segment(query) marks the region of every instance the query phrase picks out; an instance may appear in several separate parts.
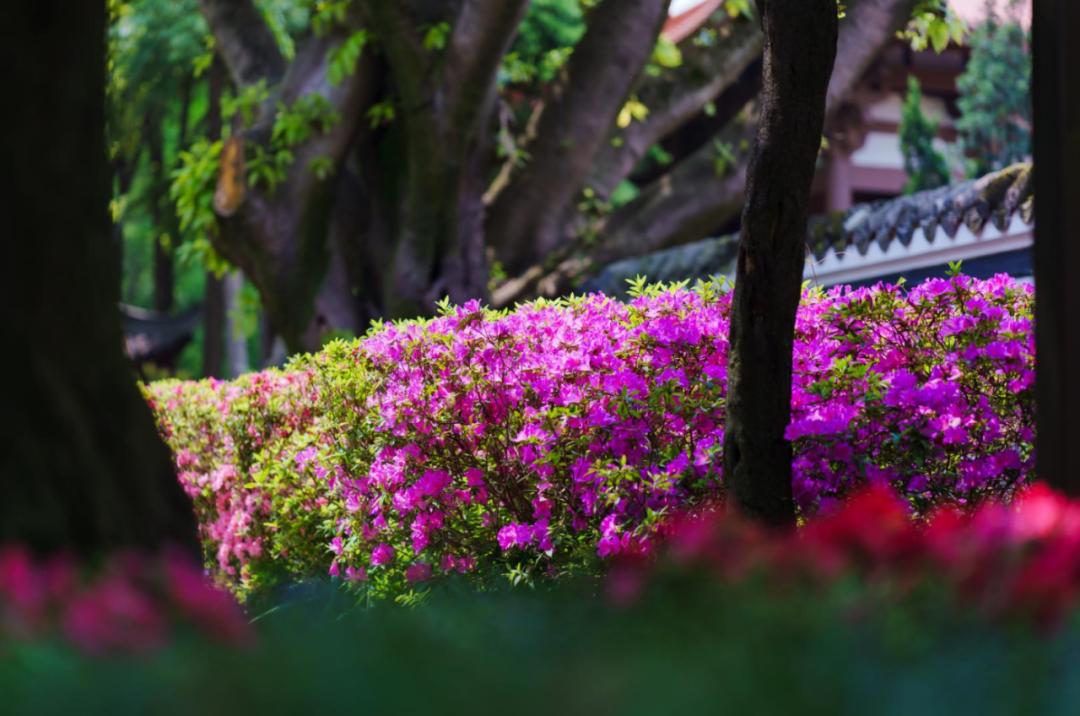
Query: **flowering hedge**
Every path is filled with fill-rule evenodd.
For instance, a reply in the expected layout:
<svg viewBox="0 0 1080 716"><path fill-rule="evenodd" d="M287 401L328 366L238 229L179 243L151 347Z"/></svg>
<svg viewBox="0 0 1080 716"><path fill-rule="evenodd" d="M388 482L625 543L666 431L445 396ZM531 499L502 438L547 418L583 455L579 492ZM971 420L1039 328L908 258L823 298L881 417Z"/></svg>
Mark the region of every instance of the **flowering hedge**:
<svg viewBox="0 0 1080 716"><path fill-rule="evenodd" d="M438 319L383 326L357 342L334 342L321 353L295 360L287 370L252 374L234 382L154 383L146 391L201 520L204 538L220 573L244 589L256 588L281 575L307 576L329 572L385 592L401 591L436 574L504 569L514 580L585 566L602 557L643 548L666 516L720 494L729 295L713 284L696 288L646 289L627 305L598 295L525 305L511 312L491 312L474 303L444 311ZM1033 375L1032 289L1003 276L981 281L959 276L906 288L893 286L806 293L797 320L790 440L795 445L794 488L803 515L863 484L889 483L922 512L936 504L1010 496L1032 467Z"/></svg>

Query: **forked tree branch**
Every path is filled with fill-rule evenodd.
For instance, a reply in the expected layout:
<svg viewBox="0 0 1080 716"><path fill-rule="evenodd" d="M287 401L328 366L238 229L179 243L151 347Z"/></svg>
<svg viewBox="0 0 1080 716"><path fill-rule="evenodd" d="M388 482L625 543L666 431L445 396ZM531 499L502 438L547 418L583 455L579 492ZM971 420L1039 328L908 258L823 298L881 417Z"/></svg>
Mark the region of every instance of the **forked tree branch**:
<svg viewBox="0 0 1080 716"><path fill-rule="evenodd" d="M716 154L708 144L674 167L669 173L644 188L638 198L617 211L606 224L598 243L592 248L578 249L545 266L538 263L494 291L493 296L498 305L506 305L538 293L546 295L564 292L605 264L703 238L710 229L738 216L742 204L743 182L749 159L745 155L721 177L715 173ZM914 0L861 0L849 6L847 17L841 21L835 68L828 90L826 109L827 116L833 115L850 95L869 66L910 17Z"/></svg>

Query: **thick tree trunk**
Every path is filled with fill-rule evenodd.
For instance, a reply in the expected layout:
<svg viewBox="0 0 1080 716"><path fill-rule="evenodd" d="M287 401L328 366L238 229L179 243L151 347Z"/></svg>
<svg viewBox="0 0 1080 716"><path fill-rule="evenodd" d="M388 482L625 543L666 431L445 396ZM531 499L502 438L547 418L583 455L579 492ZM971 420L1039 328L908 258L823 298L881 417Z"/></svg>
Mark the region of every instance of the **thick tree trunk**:
<svg viewBox="0 0 1080 716"><path fill-rule="evenodd" d="M765 38L762 108L757 137L749 168L731 317L724 477L729 494L741 511L777 527L795 523L791 479L791 446L784 433L790 419L792 359L795 317L801 290L808 200L824 123L827 90L836 54L838 32L836 0L758 0Z"/></svg>
<svg viewBox="0 0 1080 716"><path fill-rule="evenodd" d="M1080 333L1075 320L1080 311L1080 283L1076 279L1080 266L1080 190L1080 110L1080 47L1075 40L1080 30L1080 6L1073 0L1034 0L1034 134L1036 207L1035 276L1036 280L1037 398L1037 467L1040 478L1074 496L1080 494L1080 451L1072 443L1076 434L1074 415L1080 400Z"/></svg>
<svg viewBox="0 0 1080 716"><path fill-rule="evenodd" d="M444 64L433 62L434 56L422 49L415 16L402 4L367 2L368 17L379 36L402 109L398 119L404 154L404 166L396 171L389 167L385 175L399 178L399 194L391 221L389 248L389 280L385 282L382 300L386 318L410 317L432 313L437 302L446 295L456 302L487 297L487 258L484 251L484 211L485 169L490 153L488 126L494 104L497 71L528 5L524 0L467 0L461 4Z"/></svg>
<svg viewBox="0 0 1080 716"><path fill-rule="evenodd" d="M432 314L438 301L447 296L456 304L472 299L487 300L487 261L484 252L483 205L482 201L483 181L475 172L478 157L469 157L457 152L449 156L436 141L425 151L421 146L409 151L417 160L426 155L428 166L419 161L409 162L410 187L398 215L398 230L394 237L389 281L385 283L382 304L386 318L410 318Z"/></svg>
<svg viewBox="0 0 1080 716"><path fill-rule="evenodd" d="M173 472L168 452L156 433L150 411L137 390L131 366L123 356L121 322L117 309L119 268L107 213L109 181L104 142L105 86L105 4L38 0L5 5L1 63L27 69L13 74L7 97L20 111L10 113L5 149L11 173L18 177L5 212L15 237L0 286L9 307L7 331L20 340L17 346L4 352L4 375L12 377L0 413L8 438L0 458L0 542L17 541L41 550L67 549L86 554L121 547L155 547L170 541L196 548L193 511Z"/></svg>
<svg viewBox="0 0 1080 716"><path fill-rule="evenodd" d="M317 132L307 141L290 149L294 155L285 180L274 190L247 187L246 199L221 216L220 231L213 237L215 249L241 270L258 288L276 331L294 351L316 348L324 329L355 323L356 315L347 286L344 292L324 280L338 264L329 238L338 201L343 164L378 79L368 61L361 61L355 73L337 85L328 76L332 51L352 33L349 27L338 27L324 35L306 39L265 106L257 126L242 133L249 146L266 142L278 103L290 106L303 97L321 95L338 114L338 120L325 132ZM244 83L264 79L272 84L282 70L278 61L268 62L263 33L269 30L233 25L238 16L233 6L246 6L258 16L251 1L202 0L202 6L235 82ZM322 179L311 170L312 161L330 159L333 167ZM242 172L235 181L246 182Z"/></svg>

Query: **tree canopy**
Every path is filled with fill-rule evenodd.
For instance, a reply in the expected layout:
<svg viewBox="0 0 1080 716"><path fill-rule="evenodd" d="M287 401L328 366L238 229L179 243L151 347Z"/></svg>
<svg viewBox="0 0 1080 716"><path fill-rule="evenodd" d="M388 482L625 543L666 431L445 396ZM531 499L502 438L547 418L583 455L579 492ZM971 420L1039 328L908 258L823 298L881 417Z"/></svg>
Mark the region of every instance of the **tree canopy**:
<svg viewBox="0 0 1080 716"><path fill-rule="evenodd" d="M695 33L676 45L659 33L669 10L664 0L543 0L376 3L363 0L115 1L111 6L111 146L116 178L114 214L126 216L127 231L153 232L154 254L127 257L142 268L140 290L175 271L180 304L195 302L205 279L193 266L240 267L256 288L272 330L293 349L316 347L329 332L363 332L369 321L430 313L439 299L483 297L500 306L525 297L563 293L612 260L697 239L738 220L760 85L762 37L753 3L729 0ZM862 0L848 4L827 111L835 113L881 47L906 26L927 37L945 17L937 0ZM166 309L169 291L156 291L155 304Z"/></svg>

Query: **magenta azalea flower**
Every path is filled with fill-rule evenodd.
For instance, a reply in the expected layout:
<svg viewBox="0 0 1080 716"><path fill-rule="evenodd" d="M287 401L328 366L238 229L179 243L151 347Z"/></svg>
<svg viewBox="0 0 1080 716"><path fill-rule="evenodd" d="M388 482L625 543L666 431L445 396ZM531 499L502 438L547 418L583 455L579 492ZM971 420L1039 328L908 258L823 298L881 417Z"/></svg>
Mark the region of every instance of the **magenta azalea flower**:
<svg viewBox="0 0 1080 716"><path fill-rule="evenodd" d="M387 544L383 543L376 546L373 550L371 556L371 565L378 566L388 564L393 561L395 554L394 548Z"/></svg>

